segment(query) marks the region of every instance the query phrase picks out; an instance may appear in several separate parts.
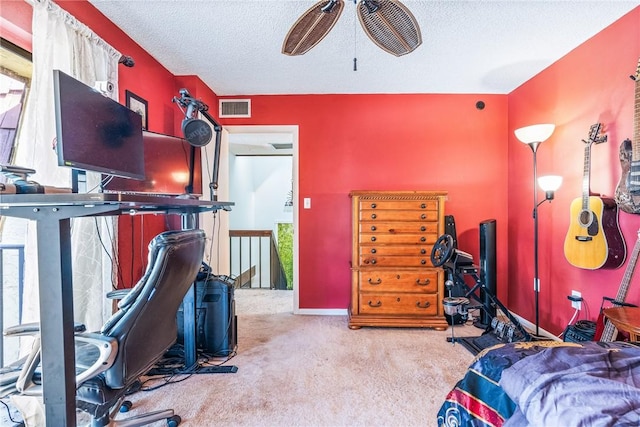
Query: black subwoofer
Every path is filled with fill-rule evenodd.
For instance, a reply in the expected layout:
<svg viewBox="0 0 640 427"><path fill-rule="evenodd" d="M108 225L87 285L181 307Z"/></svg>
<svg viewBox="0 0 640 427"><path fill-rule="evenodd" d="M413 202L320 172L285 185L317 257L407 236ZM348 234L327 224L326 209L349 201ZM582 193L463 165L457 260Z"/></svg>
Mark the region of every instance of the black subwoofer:
<svg viewBox="0 0 640 427"><path fill-rule="evenodd" d="M487 311L482 311L480 320L483 325L490 325L492 318L496 316L496 307L492 304L488 294L490 294L497 297L496 243L496 219L490 219L481 222L479 226L480 244L480 252L479 256L480 262L480 279L486 288L480 290L480 296L485 306L489 308Z"/></svg>

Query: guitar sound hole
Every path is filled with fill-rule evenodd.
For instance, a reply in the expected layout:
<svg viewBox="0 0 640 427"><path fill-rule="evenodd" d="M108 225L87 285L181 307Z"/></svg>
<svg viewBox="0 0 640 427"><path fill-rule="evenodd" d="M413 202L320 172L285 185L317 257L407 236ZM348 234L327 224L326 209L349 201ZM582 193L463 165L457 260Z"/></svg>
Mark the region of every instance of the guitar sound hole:
<svg viewBox="0 0 640 427"><path fill-rule="evenodd" d="M593 220L593 215L591 211L587 210L582 210L580 213L579 218L579 222L582 227L588 227L590 226Z"/></svg>

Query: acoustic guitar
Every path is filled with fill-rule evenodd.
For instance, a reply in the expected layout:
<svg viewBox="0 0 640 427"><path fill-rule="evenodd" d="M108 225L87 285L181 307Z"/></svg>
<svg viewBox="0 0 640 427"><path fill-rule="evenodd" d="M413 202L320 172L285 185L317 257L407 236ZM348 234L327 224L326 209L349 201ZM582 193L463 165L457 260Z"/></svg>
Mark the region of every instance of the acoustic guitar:
<svg viewBox="0 0 640 427"><path fill-rule="evenodd" d="M583 196L573 200L570 207L571 222L564 243L564 253L567 260L574 266L585 269L618 268L623 264L626 257L626 246L618 222L618 209L614 200L593 195L590 191L590 169L591 149L592 145L602 143L607 140L607 136L600 134L602 125L598 123L591 126L588 140L582 140L585 144L584 155Z"/></svg>
<svg viewBox="0 0 640 427"><path fill-rule="evenodd" d="M633 140L626 139L620 146L620 152L619 156L622 169L622 175L615 192L615 200L621 210L628 213L636 214L640 213L640 58L639 60L635 75L630 76L635 82L635 102L633 127L634 131Z"/></svg>
<svg viewBox="0 0 640 427"><path fill-rule="evenodd" d="M617 294L616 297L612 302L615 306L619 306L625 301L638 258L640 251L640 230L637 231L638 237L635 245ZM594 339L598 341L611 342L617 335L617 331L614 325L609 321L604 321L602 312L601 312L598 319Z"/></svg>

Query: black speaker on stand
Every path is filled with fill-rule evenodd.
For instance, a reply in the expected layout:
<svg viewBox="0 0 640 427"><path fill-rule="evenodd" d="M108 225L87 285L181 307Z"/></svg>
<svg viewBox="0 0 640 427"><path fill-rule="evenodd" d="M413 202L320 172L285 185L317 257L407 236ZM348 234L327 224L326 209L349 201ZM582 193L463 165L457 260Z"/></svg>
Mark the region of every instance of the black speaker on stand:
<svg viewBox="0 0 640 427"><path fill-rule="evenodd" d="M485 289L480 289L480 296L485 306L490 308L487 310L482 310L480 321L485 327L491 324L491 320L496 316L496 308L486 293L490 293L497 298L497 281L496 258L496 219L490 219L481 222L479 226L480 244L480 252L479 256L480 262L480 279L485 285Z"/></svg>

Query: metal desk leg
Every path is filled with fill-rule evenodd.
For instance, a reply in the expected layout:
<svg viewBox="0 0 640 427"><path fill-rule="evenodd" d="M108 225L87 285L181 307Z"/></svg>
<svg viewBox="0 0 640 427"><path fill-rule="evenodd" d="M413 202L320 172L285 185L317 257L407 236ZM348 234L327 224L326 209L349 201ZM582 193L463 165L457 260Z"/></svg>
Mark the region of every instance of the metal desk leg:
<svg viewBox="0 0 640 427"><path fill-rule="evenodd" d="M193 368L197 363L196 327L196 320L195 305L196 296L195 283L193 283L183 298L183 315L184 347L185 369Z"/></svg>
<svg viewBox="0 0 640 427"><path fill-rule="evenodd" d="M196 326L196 291L194 282L183 299L183 326L185 369L190 369L197 364ZM184 230L195 229L199 227L198 215L190 213L181 215L181 228Z"/></svg>
<svg viewBox="0 0 640 427"><path fill-rule="evenodd" d="M75 354L73 324L73 305L70 226L70 220L50 218L37 221L37 240L42 358L43 393L47 427L76 426L75 408Z"/></svg>

